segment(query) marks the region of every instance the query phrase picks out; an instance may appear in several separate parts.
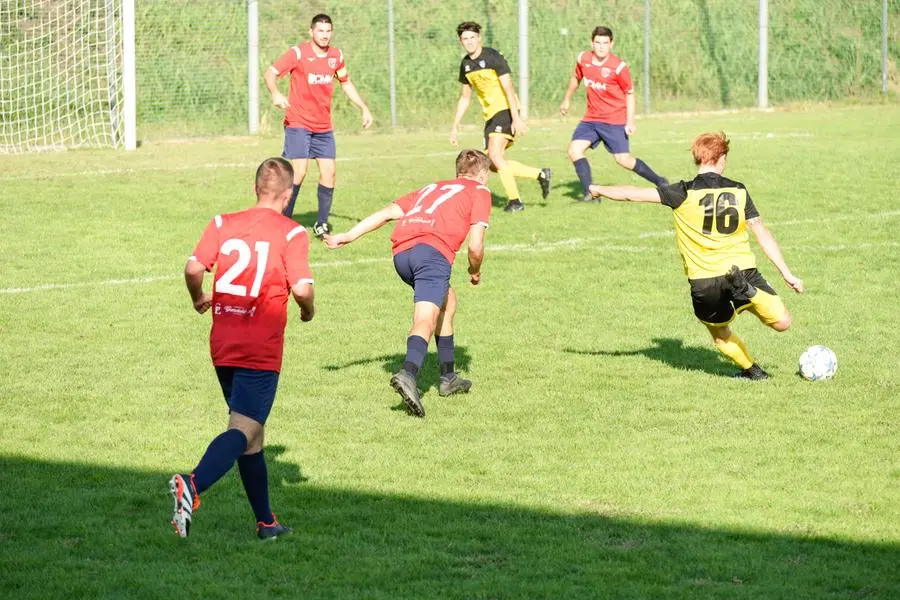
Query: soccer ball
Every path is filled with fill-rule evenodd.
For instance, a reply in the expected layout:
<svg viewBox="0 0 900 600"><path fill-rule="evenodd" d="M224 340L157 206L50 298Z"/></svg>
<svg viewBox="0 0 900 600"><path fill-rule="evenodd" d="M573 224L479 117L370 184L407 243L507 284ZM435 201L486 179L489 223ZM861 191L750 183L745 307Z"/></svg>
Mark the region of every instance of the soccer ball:
<svg viewBox="0 0 900 600"><path fill-rule="evenodd" d="M832 350L822 345L815 345L806 349L802 354L799 360L799 373L806 380L813 381L832 378L835 374L837 367L837 360L836 356Z"/></svg>

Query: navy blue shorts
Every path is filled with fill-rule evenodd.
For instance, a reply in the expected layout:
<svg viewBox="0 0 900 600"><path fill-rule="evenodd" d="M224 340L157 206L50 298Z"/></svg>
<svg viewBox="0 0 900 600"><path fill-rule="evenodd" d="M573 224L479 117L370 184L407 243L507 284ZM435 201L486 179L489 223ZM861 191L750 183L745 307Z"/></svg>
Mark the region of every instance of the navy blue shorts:
<svg viewBox="0 0 900 600"><path fill-rule="evenodd" d="M438 250L431 246L423 243L399 253L394 256L394 265L397 272L403 281L414 289L414 302L428 301L442 308L450 286L451 265L447 260Z"/></svg>
<svg viewBox="0 0 900 600"><path fill-rule="evenodd" d="M264 425L272 408L276 393L279 376L279 372L238 367L224 366L217 366L215 369L230 412L234 412L250 418Z"/></svg>
<svg viewBox="0 0 900 600"><path fill-rule="evenodd" d="M598 122L581 121L576 128L572 136L572 140L579 140L590 141L592 150L598 147L601 142L605 145L608 151L613 154L629 153L629 142L624 125L616 125Z"/></svg>
<svg viewBox="0 0 900 600"><path fill-rule="evenodd" d="M315 133L303 128L284 127L284 147L282 157L289 160L315 158L336 159L336 146L333 131Z"/></svg>

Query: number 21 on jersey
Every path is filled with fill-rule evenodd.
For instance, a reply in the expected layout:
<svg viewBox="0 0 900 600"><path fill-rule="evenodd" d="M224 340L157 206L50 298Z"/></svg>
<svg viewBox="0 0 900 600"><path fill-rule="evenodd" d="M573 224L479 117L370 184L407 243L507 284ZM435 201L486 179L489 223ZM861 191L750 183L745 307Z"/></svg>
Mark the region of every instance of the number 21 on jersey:
<svg viewBox="0 0 900 600"><path fill-rule="evenodd" d="M270 242L256 241L253 251L244 240L232 238L225 241L220 248L220 254L230 255L237 252L237 261L215 282L215 292L244 297L248 295L247 286L233 283L249 266L255 254L255 278L249 293L251 297L258 297L266 267Z"/></svg>

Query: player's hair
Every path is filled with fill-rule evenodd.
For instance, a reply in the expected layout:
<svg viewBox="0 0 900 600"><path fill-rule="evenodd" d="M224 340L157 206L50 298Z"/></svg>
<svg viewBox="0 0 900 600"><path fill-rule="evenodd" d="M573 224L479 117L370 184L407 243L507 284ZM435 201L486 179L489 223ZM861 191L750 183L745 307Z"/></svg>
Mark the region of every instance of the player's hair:
<svg viewBox="0 0 900 600"><path fill-rule="evenodd" d="M490 170L491 160L485 153L472 149L468 149L460 152L457 157L456 162L456 173L458 177L467 176L478 176L481 172Z"/></svg>
<svg viewBox="0 0 900 600"><path fill-rule="evenodd" d="M459 38L465 32L470 31L480 35L481 27L477 22L466 21L461 23L457 26L456 31Z"/></svg>
<svg viewBox="0 0 900 600"><path fill-rule="evenodd" d="M730 143L724 132L710 132L702 134L695 138L691 150L696 165L710 165L714 164L723 156L727 155Z"/></svg>
<svg viewBox="0 0 900 600"><path fill-rule="evenodd" d="M317 23L325 23L329 24L333 26L332 18L326 14L320 13L315 15L312 19L310 27L312 29L314 29Z"/></svg>
<svg viewBox="0 0 900 600"><path fill-rule="evenodd" d="M293 167L289 161L280 157L273 157L265 160L261 163L256 172L255 181L256 190L258 196L269 195L277 195L283 192L292 186L293 180Z"/></svg>
<svg viewBox="0 0 900 600"><path fill-rule="evenodd" d="M611 29L605 26L596 26L592 32L591 36L591 40L593 43L593 39L598 36L602 36L609 37L610 41L613 41L614 37Z"/></svg>

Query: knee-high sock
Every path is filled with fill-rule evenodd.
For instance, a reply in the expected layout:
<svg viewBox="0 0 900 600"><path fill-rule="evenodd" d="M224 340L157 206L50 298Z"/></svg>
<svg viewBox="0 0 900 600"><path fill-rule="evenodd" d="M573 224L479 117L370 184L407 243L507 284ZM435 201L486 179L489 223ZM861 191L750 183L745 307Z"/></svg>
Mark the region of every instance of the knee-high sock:
<svg viewBox="0 0 900 600"><path fill-rule="evenodd" d="M527 166L517 161L507 160L506 163L508 168L512 169L513 175L518 178L536 179L540 176L541 170L537 168Z"/></svg>
<svg viewBox="0 0 900 600"><path fill-rule="evenodd" d="M283 214L288 217L292 217L296 200L301 186L300 184L294 184L292 187L292 191L289 202L284 211Z"/></svg>
<svg viewBox="0 0 900 600"><path fill-rule="evenodd" d="M249 502L254 512L257 523L271 523L274 518L271 512L268 489L268 480L267 467L263 451L254 454L242 455L237 461L243 485Z"/></svg>
<svg viewBox="0 0 900 600"><path fill-rule="evenodd" d="M407 338L407 354L402 368L416 376L423 363L428 350L428 342L420 336L412 335Z"/></svg>
<svg viewBox="0 0 900 600"><path fill-rule="evenodd" d="M645 163L637 157L633 171L638 175L656 185L663 183L663 178L658 175Z"/></svg>
<svg viewBox="0 0 900 600"><path fill-rule="evenodd" d="M454 337L452 334L447 336L435 336L438 353L438 358L441 375L449 374L455 372L454 357Z"/></svg>
<svg viewBox="0 0 900 600"><path fill-rule="evenodd" d="M503 188L506 193L507 197L510 201L519 199L519 192L515 180L515 176L512 168L507 166L497 171Z"/></svg>
<svg viewBox="0 0 900 600"><path fill-rule="evenodd" d="M748 369L754 362L744 342L737 335L733 334L725 340L716 339L715 343L718 350L735 363L742 369Z"/></svg>
<svg viewBox="0 0 900 600"><path fill-rule="evenodd" d="M576 174L583 188L585 193L588 193L589 187L592 183L592 176L590 164L587 158L583 157L573 162Z"/></svg>
<svg viewBox="0 0 900 600"><path fill-rule="evenodd" d="M318 205L317 222L324 223L328 221L331 210L333 199L334 188L330 188L319 184L317 192Z"/></svg>
<svg viewBox="0 0 900 600"><path fill-rule="evenodd" d="M248 441L245 435L238 429L230 429L215 438L209 445L204 455L197 466L193 471L193 479L197 493L201 493L208 489L229 471L237 460L246 450Z"/></svg>

